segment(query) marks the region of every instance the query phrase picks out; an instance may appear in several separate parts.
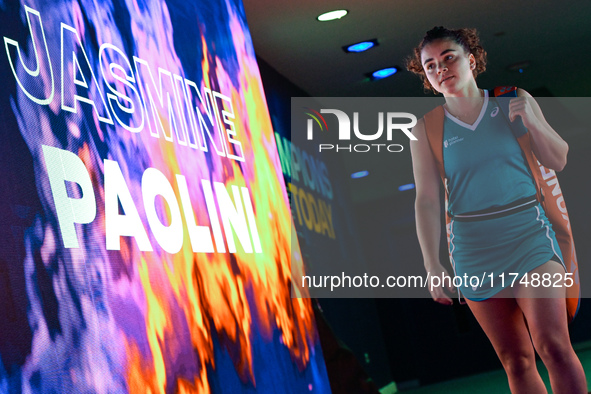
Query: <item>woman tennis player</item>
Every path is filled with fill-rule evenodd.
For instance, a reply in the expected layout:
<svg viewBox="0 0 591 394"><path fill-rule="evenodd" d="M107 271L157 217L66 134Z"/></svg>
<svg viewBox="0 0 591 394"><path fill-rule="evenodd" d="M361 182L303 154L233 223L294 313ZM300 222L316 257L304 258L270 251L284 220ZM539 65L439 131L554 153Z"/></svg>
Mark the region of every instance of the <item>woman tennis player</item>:
<svg viewBox="0 0 591 394"><path fill-rule="evenodd" d="M421 76L425 87L444 95L443 158L448 199L447 209L452 219L450 226L450 257L456 277L486 276L496 280L488 280L477 286L463 286L459 289L493 346L506 372L512 393L547 393L535 364L536 350L548 370L553 393L569 394L587 393L586 379L582 366L571 346L568 330L564 287L527 286L520 280L497 280L502 274L512 278L535 274L564 275L565 271L558 243L542 207L536 200L536 187L520 148L508 122L487 90L479 88L475 78L486 69L486 54L474 29L450 30L440 26L428 31L407 64L409 70ZM422 118L412 131L419 141L412 141L411 148L417 196L415 202L417 231L426 269L431 276L448 275L439 258L441 228L440 195L440 175L426 135L425 123ZM530 134L535 155L545 167L559 171L566 165L568 145L546 121L537 103L526 91L520 89L509 105L510 121L522 121ZM457 289L438 287L431 291L432 299L443 304L453 304L449 294Z"/></svg>

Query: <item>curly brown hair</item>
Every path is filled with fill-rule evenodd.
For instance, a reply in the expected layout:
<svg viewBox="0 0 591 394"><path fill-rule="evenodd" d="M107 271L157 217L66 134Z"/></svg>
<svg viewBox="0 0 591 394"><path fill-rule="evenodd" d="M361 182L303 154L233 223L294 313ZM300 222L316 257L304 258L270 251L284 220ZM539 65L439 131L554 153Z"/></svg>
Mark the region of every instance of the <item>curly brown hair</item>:
<svg viewBox="0 0 591 394"><path fill-rule="evenodd" d="M421 63L421 52L426 45L434 41L442 39L447 39L456 43L462 47L466 53L475 55L476 66L473 72L474 77L482 73L486 70L487 55L480 43L477 30L472 28L452 29L452 30L439 26L428 31L418 46L414 48L413 54L406 61L407 70L413 72L421 77L425 91L430 91L438 93L430 84Z"/></svg>

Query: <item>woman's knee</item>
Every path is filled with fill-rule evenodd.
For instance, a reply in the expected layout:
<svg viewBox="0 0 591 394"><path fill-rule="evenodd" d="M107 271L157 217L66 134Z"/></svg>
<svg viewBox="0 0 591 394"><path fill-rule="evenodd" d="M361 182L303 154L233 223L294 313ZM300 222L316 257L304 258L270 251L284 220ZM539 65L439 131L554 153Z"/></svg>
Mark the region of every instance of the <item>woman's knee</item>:
<svg viewBox="0 0 591 394"><path fill-rule="evenodd" d="M510 350L505 352L500 352L498 355L501 362L507 374L515 377L522 376L530 372L535 366L535 357L533 353L525 352L517 352L514 350Z"/></svg>
<svg viewBox="0 0 591 394"><path fill-rule="evenodd" d="M546 336L545 338L539 338L534 340L534 344L537 352L546 365L551 364L556 364L563 365L569 361L573 353L572 347L569 341L562 338L558 338L550 336Z"/></svg>

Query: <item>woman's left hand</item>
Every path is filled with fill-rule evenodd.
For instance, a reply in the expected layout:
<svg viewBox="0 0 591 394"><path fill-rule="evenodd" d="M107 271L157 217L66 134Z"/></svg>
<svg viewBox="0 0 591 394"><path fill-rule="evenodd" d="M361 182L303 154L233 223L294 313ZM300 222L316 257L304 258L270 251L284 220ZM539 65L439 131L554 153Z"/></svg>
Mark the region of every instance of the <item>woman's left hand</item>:
<svg viewBox="0 0 591 394"><path fill-rule="evenodd" d="M510 100L509 107L509 118L512 123L517 119L517 116L521 116L524 125L528 130L534 128L540 127L540 122L538 117L535 112L531 102L532 99L528 97L517 97Z"/></svg>
<svg viewBox="0 0 591 394"><path fill-rule="evenodd" d="M565 166L567 161L568 145L548 123L545 119L540 107L533 97L527 92L522 89L518 89L517 93L518 97L512 98L509 104L509 119L512 123L520 116L531 137L533 150L537 159L546 167L560 172Z"/></svg>

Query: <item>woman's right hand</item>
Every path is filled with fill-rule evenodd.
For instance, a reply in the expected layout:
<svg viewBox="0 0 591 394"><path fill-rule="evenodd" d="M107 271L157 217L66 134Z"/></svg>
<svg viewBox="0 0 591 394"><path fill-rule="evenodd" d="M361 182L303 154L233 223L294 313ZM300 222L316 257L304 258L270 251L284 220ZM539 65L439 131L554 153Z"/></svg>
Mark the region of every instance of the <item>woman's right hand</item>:
<svg viewBox="0 0 591 394"><path fill-rule="evenodd" d="M451 278L446 269L442 266L440 262L437 262L426 266L426 268L429 278L428 289L433 300L444 305L452 305L453 301L449 294L456 294L456 289L453 285L452 276Z"/></svg>

